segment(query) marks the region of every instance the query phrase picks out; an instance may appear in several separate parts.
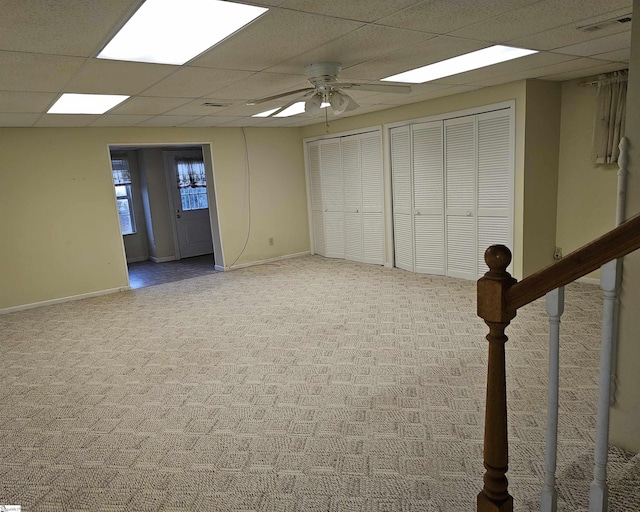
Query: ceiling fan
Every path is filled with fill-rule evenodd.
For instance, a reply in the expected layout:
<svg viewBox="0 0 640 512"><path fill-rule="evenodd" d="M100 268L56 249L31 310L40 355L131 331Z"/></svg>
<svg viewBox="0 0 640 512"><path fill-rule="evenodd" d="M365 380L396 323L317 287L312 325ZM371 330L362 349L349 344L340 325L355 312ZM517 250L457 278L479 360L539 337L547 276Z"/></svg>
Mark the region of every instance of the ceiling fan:
<svg viewBox="0 0 640 512"><path fill-rule="evenodd" d="M283 106L270 113L267 117L276 116L297 102L305 101L305 113L312 115L318 115L324 107L330 107L336 116L359 107L358 103L342 91L346 90L379 92L384 93L396 93L405 94L411 92L411 87L406 85L398 85L375 83L338 82L342 68L339 62L323 62L309 65L305 68L305 74L312 87L308 87L258 99L249 100L246 105L255 105L297 94L298 96Z"/></svg>

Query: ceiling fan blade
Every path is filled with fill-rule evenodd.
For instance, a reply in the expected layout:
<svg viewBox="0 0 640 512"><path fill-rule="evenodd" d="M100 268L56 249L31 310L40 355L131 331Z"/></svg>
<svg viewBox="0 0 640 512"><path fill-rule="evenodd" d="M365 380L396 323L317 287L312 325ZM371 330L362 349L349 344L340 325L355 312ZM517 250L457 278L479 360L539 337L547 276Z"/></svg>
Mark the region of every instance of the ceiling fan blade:
<svg viewBox="0 0 640 512"><path fill-rule="evenodd" d="M373 83L338 83L338 86L343 89L350 89L354 91L366 91L384 93L389 93L406 94L412 91L411 86L405 85L379 84Z"/></svg>
<svg viewBox="0 0 640 512"><path fill-rule="evenodd" d="M246 105L255 105L267 102L273 100L289 96L295 94L307 91L316 90L312 87L308 87L306 88L298 89L275 95L267 97L256 99L247 100Z"/></svg>
<svg viewBox="0 0 640 512"><path fill-rule="evenodd" d="M311 91L315 92L315 89L309 89L311 90L304 89L308 91L308 92L290 101L283 106L276 110L268 116L266 117L274 117L282 112L294 104L298 102L303 101L310 95Z"/></svg>

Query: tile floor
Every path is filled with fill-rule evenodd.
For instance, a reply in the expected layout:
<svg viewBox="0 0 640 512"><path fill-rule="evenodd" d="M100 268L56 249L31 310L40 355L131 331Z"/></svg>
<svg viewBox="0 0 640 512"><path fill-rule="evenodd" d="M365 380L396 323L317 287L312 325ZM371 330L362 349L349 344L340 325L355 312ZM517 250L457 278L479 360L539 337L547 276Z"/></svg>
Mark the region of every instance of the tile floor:
<svg viewBox="0 0 640 512"><path fill-rule="evenodd" d="M130 287L134 289L187 279L197 277L215 272L213 254L209 254L195 257L161 263L155 263L151 261L147 261L132 263L128 264Z"/></svg>

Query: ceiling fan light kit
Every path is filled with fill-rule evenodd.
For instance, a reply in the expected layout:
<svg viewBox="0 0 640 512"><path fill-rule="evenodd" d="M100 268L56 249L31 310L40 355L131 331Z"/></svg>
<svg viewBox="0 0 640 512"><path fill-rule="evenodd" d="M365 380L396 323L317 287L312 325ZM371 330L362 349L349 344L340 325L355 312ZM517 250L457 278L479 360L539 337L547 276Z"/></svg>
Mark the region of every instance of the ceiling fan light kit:
<svg viewBox="0 0 640 512"><path fill-rule="evenodd" d="M304 104L304 112L309 115L318 116L323 108L330 106L334 115L340 115L347 111L356 109L360 106L353 98L342 91L346 89L384 93L410 93L411 86L374 83L340 82L338 79L342 70L340 62L322 62L309 65L305 69L305 76L312 86L262 98L249 100L246 105L255 105L302 93L302 94L280 108L255 115L263 117L281 116L291 106L300 102Z"/></svg>

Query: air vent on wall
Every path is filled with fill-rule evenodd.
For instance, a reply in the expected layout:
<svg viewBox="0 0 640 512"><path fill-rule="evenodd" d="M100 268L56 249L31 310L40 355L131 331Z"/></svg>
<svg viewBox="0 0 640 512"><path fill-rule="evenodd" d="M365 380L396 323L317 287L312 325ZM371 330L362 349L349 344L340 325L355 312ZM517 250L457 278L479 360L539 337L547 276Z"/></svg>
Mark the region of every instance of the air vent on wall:
<svg viewBox="0 0 640 512"><path fill-rule="evenodd" d="M231 106L231 102L206 102L202 104L202 105L206 107L216 108L227 107Z"/></svg>
<svg viewBox="0 0 640 512"><path fill-rule="evenodd" d="M619 17L590 24L577 27L578 30L585 32L593 32L598 31L611 26L620 24L629 23L632 21L632 14L630 13Z"/></svg>

